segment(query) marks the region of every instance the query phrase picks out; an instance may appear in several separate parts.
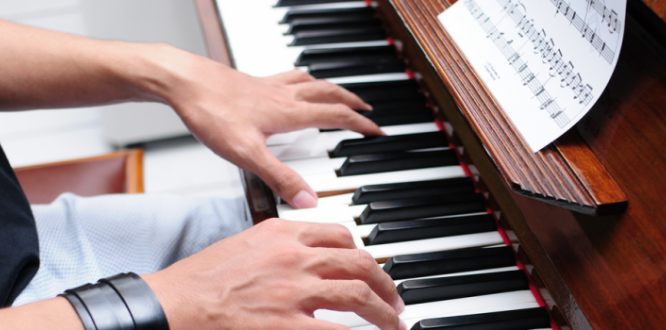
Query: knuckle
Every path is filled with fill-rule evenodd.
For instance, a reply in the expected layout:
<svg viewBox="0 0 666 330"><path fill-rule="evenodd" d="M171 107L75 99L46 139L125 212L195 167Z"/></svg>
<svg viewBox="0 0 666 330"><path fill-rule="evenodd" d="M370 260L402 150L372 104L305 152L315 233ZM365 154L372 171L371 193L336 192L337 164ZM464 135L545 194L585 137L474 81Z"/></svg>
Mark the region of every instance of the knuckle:
<svg viewBox="0 0 666 330"><path fill-rule="evenodd" d="M357 266L359 270L360 274L371 274L375 271L378 266L374 258L367 251L358 249L358 253Z"/></svg>
<svg viewBox="0 0 666 330"><path fill-rule="evenodd" d="M350 230L346 227L342 225L337 224L333 226L334 230L337 230L336 235L339 236L341 242L352 243L353 243L353 236Z"/></svg>
<svg viewBox="0 0 666 330"><path fill-rule="evenodd" d="M350 283L349 289L349 293L350 303L355 306L363 306L367 305L370 301L372 296L372 291L368 285L364 282L359 280L355 280Z"/></svg>

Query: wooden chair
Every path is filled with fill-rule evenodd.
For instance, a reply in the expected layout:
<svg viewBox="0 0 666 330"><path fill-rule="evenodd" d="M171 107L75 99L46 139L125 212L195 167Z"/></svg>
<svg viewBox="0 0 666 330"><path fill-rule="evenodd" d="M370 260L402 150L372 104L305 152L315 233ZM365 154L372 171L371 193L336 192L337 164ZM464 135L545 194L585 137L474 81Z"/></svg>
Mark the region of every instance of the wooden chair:
<svg viewBox="0 0 666 330"><path fill-rule="evenodd" d="M61 193L70 192L82 196L92 196L105 194L128 193L143 193L143 149L131 149L95 157L24 167L14 169L20 183L23 188L28 199L31 204L47 204L53 202Z"/></svg>

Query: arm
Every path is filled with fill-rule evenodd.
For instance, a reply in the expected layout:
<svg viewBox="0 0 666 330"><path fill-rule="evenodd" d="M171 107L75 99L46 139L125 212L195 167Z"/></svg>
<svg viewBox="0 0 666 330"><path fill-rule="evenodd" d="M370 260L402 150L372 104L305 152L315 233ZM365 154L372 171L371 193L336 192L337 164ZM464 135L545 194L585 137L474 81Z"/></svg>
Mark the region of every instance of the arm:
<svg viewBox="0 0 666 330"><path fill-rule="evenodd" d="M272 329L276 330L309 329L343 330L347 327L312 318L314 311L320 309L352 311L383 330L406 330L406 326L397 316L404 308L404 303L397 293L395 284L368 253L355 248L351 232L341 225L304 223L272 219L251 228L246 231L214 244L196 255L180 261L160 272L142 276L156 294L164 310L171 330L202 329ZM79 330L82 326L75 312L64 298L56 298L15 308L0 310L0 324L7 330L30 330L34 329Z"/></svg>
<svg viewBox="0 0 666 330"><path fill-rule="evenodd" d="M370 106L354 95L339 87L324 81L317 81L307 73L295 71L267 78L257 78L246 75L213 61L166 45L156 44L139 44L94 40L0 21L0 43L3 47L0 57L0 109L5 111L44 108L60 108L107 104L131 101L144 102L161 102L172 106L195 136L216 153L242 168L258 174L270 187L286 201L298 208L316 206L316 194L299 175L275 158L265 146L265 139L272 134L286 132L310 127L351 129L367 135L384 134L375 124L351 109L369 110Z"/></svg>

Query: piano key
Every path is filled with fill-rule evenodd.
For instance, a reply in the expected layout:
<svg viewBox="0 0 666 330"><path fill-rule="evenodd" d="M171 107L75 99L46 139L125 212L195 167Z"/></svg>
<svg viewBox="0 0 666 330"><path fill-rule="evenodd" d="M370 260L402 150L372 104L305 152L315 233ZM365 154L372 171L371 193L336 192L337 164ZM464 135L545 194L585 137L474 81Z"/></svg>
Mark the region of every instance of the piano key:
<svg viewBox="0 0 666 330"><path fill-rule="evenodd" d="M451 277L442 277L404 281L397 286L398 293L407 305L436 301L463 298L512 291L529 290L529 284L526 273L522 270L515 271Z"/></svg>
<svg viewBox="0 0 666 330"><path fill-rule="evenodd" d="M369 204L360 216L360 221L364 224L415 219L465 213L482 212L486 209L485 203L485 199L481 193L466 193L464 194L450 194L401 200L373 202Z"/></svg>
<svg viewBox="0 0 666 330"><path fill-rule="evenodd" d="M458 316L423 320L415 324L411 329L414 330L444 330L448 329L463 330L504 330L523 329L550 328L550 315L545 307L498 312Z"/></svg>
<svg viewBox="0 0 666 330"><path fill-rule="evenodd" d="M301 53L295 63L296 66L305 66L317 63L323 63L355 61L360 62L387 61L397 59L396 51L394 46L390 45L388 46L367 47L357 48L359 47L343 48L313 49L306 49Z"/></svg>
<svg viewBox="0 0 666 330"><path fill-rule="evenodd" d="M378 61L385 62L394 60L398 58L394 45L381 45L383 46L361 47L315 48L311 49L304 49L295 62L295 66L305 66L313 64L322 63L353 62L359 62L364 63Z"/></svg>
<svg viewBox="0 0 666 330"><path fill-rule="evenodd" d="M340 142L347 139L362 138L363 134L347 130L342 130L328 133L320 134L319 130L314 128L307 129L285 133L275 134L268 138L266 143L268 146L283 145L306 144L320 144L330 151ZM440 131L435 122L430 123L411 124L401 125L395 125L381 128L387 135L398 135L431 132Z"/></svg>
<svg viewBox="0 0 666 330"><path fill-rule="evenodd" d="M513 271L521 270L515 265L513 266L485 269L473 271L452 273L450 274L440 274L420 277L405 279L394 280L395 285L397 286L401 283L407 281L413 280L434 278L445 277L464 276L468 275L485 274ZM378 266L383 267L383 265L381 264Z"/></svg>
<svg viewBox="0 0 666 330"><path fill-rule="evenodd" d="M376 173L442 166L452 166L460 163L454 150L448 148L443 150L404 152L398 152L378 154L358 155L354 155L347 158L339 169L340 176L350 176L362 174Z"/></svg>
<svg viewBox="0 0 666 330"><path fill-rule="evenodd" d="M344 8L334 9L316 9L312 10L294 9L290 10L285 14L280 23L289 23L294 20L301 19L327 18L336 17L374 17L376 13L374 8L365 6L367 7Z"/></svg>
<svg viewBox="0 0 666 330"><path fill-rule="evenodd" d="M346 84L357 83L380 82L410 80L410 76L406 73L389 73L368 75L358 76L353 76L334 78L329 78L325 80L335 84Z"/></svg>
<svg viewBox="0 0 666 330"><path fill-rule="evenodd" d="M364 137L361 134L345 130L320 133L318 129L308 129L294 132L274 135L267 140L268 149L278 158L284 161L291 160L328 157L328 151L334 149L339 142L347 139ZM439 131L434 122L427 123L387 126L382 128L387 135L397 135Z"/></svg>
<svg viewBox="0 0 666 330"><path fill-rule="evenodd" d="M333 43L352 42L362 41L379 40L387 38L387 34L380 25L375 27L360 27L338 28L319 31L308 31L298 32L293 34L293 41L289 44L292 46L299 46L315 44Z"/></svg>
<svg viewBox="0 0 666 330"><path fill-rule="evenodd" d="M445 132L440 131L438 132L433 132L412 134L392 136L376 136L357 139L350 139L342 141L335 147L331 153L331 157L344 157L353 155L388 152L406 150L423 149L448 146L448 140Z"/></svg>
<svg viewBox="0 0 666 330"><path fill-rule="evenodd" d="M476 189L471 178L466 177L464 178L458 178L442 180L425 181L398 183L384 184L380 185L364 186L358 189L353 195L352 202L357 205L380 201L387 201L403 199L425 197L444 194L461 193L473 193Z"/></svg>
<svg viewBox="0 0 666 330"><path fill-rule="evenodd" d="M309 186L317 192L327 192L357 189L362 186L369 185L373 185L388 182L398 182L421 181L462 177L466 176L461 166L446 166L440 167L421 169L401 171L378 173L343 177L339 177L333 172L308 175L303 176L303 178Z"/></svg>
<svg viewBox="0 0 666 330"><path fill-rule="evenodd" d="M372 27L381 26L381 19L371 16L366 17L354 16L348 16L346 17L336 17L314 18L305 18L292 20L289 24L287 29L283 34L293 34L301 32L321 31L340 28L347 28Z"/></svg>
<svg viewBox="0 0 666 330"><path fill-rule="evenodd" d="M428 219L381 223L375 226L373 230L367 237L368 244L373 245L416 240L429 238L444 237L468 234L493 231L497 230L496 222L492 215L487 214L485 215L478 215L461 217Z"/></svg>
<svg viewBox="0 0 666 330"><path fill-rule="evenodd" d="M341 77L375 74L394 73L405 72L405 65L404 61L397 59L390 61L379 61L374 63L362 62L326 63L317 63L309 65L308 72L314 77L319 79Z"/></svg>
<svg viewBox="0 0 666 330"><path fill-rule="evenodd" d="M489 246L503 243L502 237L497 231L489 232L463 235L447 237L442 237L413 241L390 243L380 245L358 246L359 248L364 250L371 254L376 260L382 260L403 254L415 254L454 250Z"/></svg>
<svg viewBox="0 0 666 330"><path fill-rule="evenodd" d="M515 253L512 248L508 246L500 247L480 249L474 249L418 254L409 255L407 254L397 255L388 260L384 266L384 271L390 275L394 280L399 279L412 278L439 274L456 273L466 271L513 266L516 264Z"/></svg>
<svg viewBox="0 0 666 330"><path fill-rule="evenodd" d="M321 158L314 158L297 160L283 161L283 163L296 172L302 176L322 173L333 172L342 166L347 159L341 158L335 158L323 157Z"/></svg>
<svg viewBox="0 0 666 330"><path fill-rule="evenodd" d="M341 46L346 47L356 46L364 47L367 42L359 42L343 44L309 45L305 47L289 47L288 43L293 41L293 37L285 38L283 34L285 26L277 24L289 10L314 10L348 8L368 8L367 3L360 1L291 7L272 8L273 3L260 0L254 1L216 0L225 29L235 67L240 71L256 76L264 76L276 74L294 69L293 63L299 55L305 48L316 47L324 47L329 48ZM369 46L384 45L389 44L386 39L372 41Z"/></svg>
<svg viewBox="0 0 666 330"><path fill-rule="evenodd" d="M465 315L470 315L488 312L519 310L533 308L538 308L539 304L535 301L533 302L528 302L499 306L494 306L494 310L489 311L485 308L474 309L474 308L461 311L447 311L443 310L439 313L431 316L431 318L446 317ZM408 329L412 329L415 324L423 319L409 319L401 318L406 324ZM374 325L365 325L367 326L353 327L350 329L354 330L381 330ZM531 330L554 330L550 327L546 327L548 328L530 329Z"/></svg>
<svg viewBox="0 0 666 330"><path fill-rule="evenodd" d="M277 4L274 5L277 7L299 6L308 5L327 4L332 3L351 2L358 1L356 0L278 0Z"/></svg>
<svg viewBox="0 0 666 330"><path fill-rule="evenodd" d="M340 86L348 90L362 98L365 101L370 103L375 102L388 102L398 100L412 99L419 98L425 101L425 99L420 92L420 88L416 80L410 79L409 80L393 81L384 81L364 83L357 83L341 84Z"/></svg>
<svg viewBox="0 0 666 330"><path fill-rule="evenodd" d="M404 310L400 315L401 319L417 319L421 320L435 316L440 315L444 312L451 313L448 315L459 315L469 311L485 313L505 310L512 305L533 304L539 307L536 301L530 290L522 290L481 296L432 302L411 305L407 305ZM342 312L326 310L317 310L314 314L315 318L341 324L351 328L356 327L369 325L369 323L354 313L352 312Z"/></svg>
<svg viewBox="0 0 666 330"><path fill-rule="evenodd" d="M432 113L432 109L428 106L424 96L420 94L420 96L410 98L402 99L397 99L386 101L374 101L366 102L373 106L373 112L382 113L389 113L405 111L416 112L427 109L429 113ZM389 98L388 94L386 98Z"/></svg>
<svg viewBox="0 0 666 330"><path fill-rule="evenodd" d="M428 108L424 108L420 109L405 109L386 111L379 111L375 110L371 111L363 111L359 113L369 119L379 126L386 126L407 124L432 122L435 118L432 109Z"/></svg>

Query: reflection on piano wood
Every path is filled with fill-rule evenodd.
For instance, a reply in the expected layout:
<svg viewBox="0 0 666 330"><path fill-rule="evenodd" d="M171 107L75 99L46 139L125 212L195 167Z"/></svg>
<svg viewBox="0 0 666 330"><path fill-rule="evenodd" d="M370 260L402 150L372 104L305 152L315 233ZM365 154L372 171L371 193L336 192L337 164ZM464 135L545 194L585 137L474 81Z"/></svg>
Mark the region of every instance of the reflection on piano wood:
<svg viewBox="0 0 666 330"><path fill-rule="evenodd" d="M270 74L292 68L294 63L356 92L378 109L369 116L386 130L389 137L364 139L354 132L308 130L274 136L268 142L273 153L298 172L321 196L317 209L295 210L284 204L276 204L266 186L252 173L244 173L248 199L256 221L276 216L289 219L340 223L351 229L358 246L376 256L410 303L402 317L417 329L485 323L494 329L500 313L513 327L528 322L526 328L569 328L574 329L657 328L664 324L666 257L666 222L660 221L661 205L666 187L666 161L659 152L666 147L666 120L659 108L666 104L665 24L651 9L666 17L666 7L648 7L638 0L630 0L625 41L616 73L599 103L577 128L537 155L530 154L435 18L450 4L443 0L381 0L377 9L382 25L365 1L341 1L331 7L326 0L281 0L292 5L308 2L319 5L298 8L272 7L274 0L252 2L217 0L220 11L234 9L237 19L224 22L233 57L221 51L225 46L211 0L197 0L213 58L257 74ZM359 330L373 328L353 314L318 311L316 317L334 320ZM257 30L251 44L234 49L238 20ZM268 55L266 63L250 67L249 59ZM548 316L539 306L546 306L555 323ZM523 269L527 269L531 282L525 281ZM585 214L615 214L596 218ZM435 113L439 125L434 124L430 113ZM405 74L404 65L401 58L413 74Z"/></svg>

